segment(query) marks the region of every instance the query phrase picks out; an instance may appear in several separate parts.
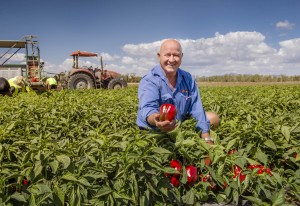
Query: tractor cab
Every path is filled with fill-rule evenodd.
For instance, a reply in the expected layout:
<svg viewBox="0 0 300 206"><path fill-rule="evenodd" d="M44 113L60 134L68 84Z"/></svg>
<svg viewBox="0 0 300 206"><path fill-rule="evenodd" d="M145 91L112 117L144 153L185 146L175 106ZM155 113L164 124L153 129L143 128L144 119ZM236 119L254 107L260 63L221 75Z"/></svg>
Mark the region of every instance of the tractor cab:
<svg viewBox="0 0 300 206"><path fill-rule="evenodd" d="M79 56L82 57L95 57L99 56L95 53L87 52L83 52L79 50L75 52L72 52L70 56L74 57L73 58L73 64L72 68L78 69L78 64Z"/></svg>
<svg viewBox="0 0 300 206"><path fill-rule="evenodd" d="M67 79L67 88L71 89L98 88L106 88L113 89L127 87L127 82L123 79L119 73L109 70L105 70L103 66L102 56L100 56L100 64L101 62L100 68L96 67L96 68L84 66L79 66L79 57L98 57L97 53L88 52L77 50L79 51L73 52L69 55L73 57L72 69L68 72Z"/></svg>

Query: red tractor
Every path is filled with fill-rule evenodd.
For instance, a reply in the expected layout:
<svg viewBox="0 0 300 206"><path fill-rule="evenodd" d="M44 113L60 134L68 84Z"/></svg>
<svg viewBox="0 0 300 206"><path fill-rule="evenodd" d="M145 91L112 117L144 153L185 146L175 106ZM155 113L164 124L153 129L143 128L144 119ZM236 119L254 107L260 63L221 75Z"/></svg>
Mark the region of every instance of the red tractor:
<svg viewBox="0 0 300 206"><path fill-rule="evenodd" d="M112 71L103 69L102 57L100 57L101 63L101 68L97 68L82 66L84 67L79 67L78 64L79 57L94 57L99 56L95 53L79 51L79 50L70 54L73 56L73 64L72 68L68 73L66 79L66 87L69 89L83 89L100 88L117 89L127 87L127 83L123 77L119 73Z"/></svg>

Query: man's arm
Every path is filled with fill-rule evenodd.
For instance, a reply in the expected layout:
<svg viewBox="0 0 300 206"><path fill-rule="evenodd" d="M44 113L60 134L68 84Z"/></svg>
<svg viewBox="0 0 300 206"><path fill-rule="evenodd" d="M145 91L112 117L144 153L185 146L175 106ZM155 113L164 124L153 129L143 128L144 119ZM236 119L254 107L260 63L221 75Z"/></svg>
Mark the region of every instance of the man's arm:
<svg viewBox="0 0 300 206"><path fill-rule="evenodd" d="M159 121L159 114L158 113L155 113L151 114L151 115L147 117L147 120L148 124L153 125L151 126L156 126L158 121Z"/></svg>

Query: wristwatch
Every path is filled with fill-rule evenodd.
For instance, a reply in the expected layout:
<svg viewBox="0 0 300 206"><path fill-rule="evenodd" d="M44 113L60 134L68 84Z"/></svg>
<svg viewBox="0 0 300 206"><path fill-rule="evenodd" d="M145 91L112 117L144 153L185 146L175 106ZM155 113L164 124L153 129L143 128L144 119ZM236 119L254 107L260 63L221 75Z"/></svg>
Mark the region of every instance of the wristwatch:
<svg viewBox="0 0 300 206"><path fill-rule="evenodd" d="M204 138L205 141L209 141L214 142L214 140L209 136Z"/></svg>

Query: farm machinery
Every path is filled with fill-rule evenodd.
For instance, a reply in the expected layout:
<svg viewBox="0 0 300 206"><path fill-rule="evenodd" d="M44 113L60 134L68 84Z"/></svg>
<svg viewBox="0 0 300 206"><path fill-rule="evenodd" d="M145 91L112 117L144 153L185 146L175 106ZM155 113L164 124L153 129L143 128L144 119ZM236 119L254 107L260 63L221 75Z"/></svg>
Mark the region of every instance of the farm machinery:
<svg viewBox="0 0 300 206"><path fill-rule="evenodd" d="M79 67L78 63L79 61L79 57L95 57L99 56L95 53L79 51L73 52L69 55L73 57L73 65L71 70L67 73L66 78L66 88L73 89L83 89L100 88L117 89L127 87L127 83L123 77L119 73L109 70L104 69L103 65L102 56L100 56L100 64L101 62L100 68L96 67L97 68L89 67L85 66Z"/></svg>
<svg viewBox="0 0 300 206"><path fill-rule="evenodd" d="M40 55L39 44L37 40L37 36L25 36L20 40L0 40L0 48L4 48L8 49L0 56L0 61L2 58L2 62L0 62L0 76L4 77L8 79L17 76L21 76L25 77L26 82L32 89L37 90L43 90L45 86L42 80L42 75L44 63L40 59ZM25 49L25 62L22 64L8 64L7 62L12 59L12 57L16 55L16 58L20 58L16 54L22 49ZM10 51L13 54L9 54Z"/></svg>
<svg viewBox="0 0 300 206"><path fill-rule="evenodd" d="M0 49L3 48L9 49L0 55L0 76L9 79L18 76L23 76L25 79L27 84L34 90L45 90L46 87L43 81L44 69L44 62L41 61L40 54L39 44L36 36L31 35L29 36L25 36L20 40L0 40ZM73 58L73 68L65 73L61 73L56 75L59 81L58 83L60 88L73 89L83 89L100 88L115 89L127 87L127 83L123 77L119 73L109 70L104 69L102 60L102 56L100 56L100 60L101 66L96 68L84 66L80 67L78 63L79 61L79 57L97 57L97 53L85 52L79 50L70 54ZM16 55L21 49L25 49L25 55L24 53L25 60L23 64L8 64L9 60L14 61L12 57L19 58L20 56Z"/></svg>

